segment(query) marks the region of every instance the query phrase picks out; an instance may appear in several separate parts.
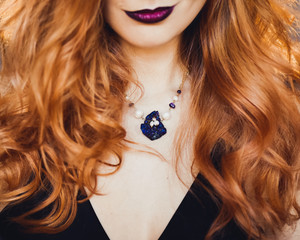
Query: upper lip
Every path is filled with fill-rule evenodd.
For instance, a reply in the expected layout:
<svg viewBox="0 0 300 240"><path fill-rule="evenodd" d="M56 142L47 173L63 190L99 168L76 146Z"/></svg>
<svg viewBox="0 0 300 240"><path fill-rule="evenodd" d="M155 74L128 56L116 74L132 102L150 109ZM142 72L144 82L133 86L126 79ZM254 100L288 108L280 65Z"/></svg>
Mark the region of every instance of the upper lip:
<svg viewBox="0 0 300 240"><path fill-rule="evenodd" d="M168 8L174 7L175 5L171 6L166 6L158 7L154 9L143 9L135 11L129 11L125 10L126 12L133 13L142 13L140 14L145 13L152 13Z"/></svg>

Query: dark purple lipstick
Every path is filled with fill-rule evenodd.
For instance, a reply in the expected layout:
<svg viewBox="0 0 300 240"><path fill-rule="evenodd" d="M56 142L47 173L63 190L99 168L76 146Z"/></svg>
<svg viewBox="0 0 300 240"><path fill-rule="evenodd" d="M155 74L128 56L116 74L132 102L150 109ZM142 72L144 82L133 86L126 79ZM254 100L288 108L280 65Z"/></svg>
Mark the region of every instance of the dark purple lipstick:
<svg viewBox="0 0 300 240"><path fill-rule="evenodd" d="M138 11L125 11L128 16L137 21L144 23L148 23L148 24L152 23L156 23L161 21L167 18L172 12L174 8L174 6L170 6L172 7L160 7L153 10L147 9L142 10Z"/></svg>

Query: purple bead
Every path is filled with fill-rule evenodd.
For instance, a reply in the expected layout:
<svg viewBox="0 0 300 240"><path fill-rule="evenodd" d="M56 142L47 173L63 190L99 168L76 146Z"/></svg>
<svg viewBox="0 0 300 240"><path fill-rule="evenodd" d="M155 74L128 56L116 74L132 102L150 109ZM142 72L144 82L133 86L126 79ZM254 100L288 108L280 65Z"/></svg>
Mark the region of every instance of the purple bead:
<svg viewBox="0 0 300 240"><path fill-rule="evenodd" d="M176 91L178 92L176 93L181 94L181 90L180 89Z"/></svg>
<svg viewBox="0 0 300 240"><path fill-rule="evenodd" d="M173 109L176 107L174 103L173 102L169 104L170 108L174 108Z"/></svg>

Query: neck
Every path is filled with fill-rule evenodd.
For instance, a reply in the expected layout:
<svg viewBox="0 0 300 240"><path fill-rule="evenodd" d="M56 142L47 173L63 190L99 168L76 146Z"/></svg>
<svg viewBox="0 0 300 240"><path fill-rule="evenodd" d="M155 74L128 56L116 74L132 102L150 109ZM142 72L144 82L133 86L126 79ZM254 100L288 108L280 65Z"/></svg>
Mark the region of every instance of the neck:
<svg viewBox="0 0 300 240"><path fill-rule="evenodd" d="M170 91L170 89L176 89L180 85L182 78L182 68L179 62L178 54L179 38L177 38L163 45L158 46L149 48L142 48L133 46L126 42L122 42L122 46L126 55L129 60L130 64L134 71L134 76L143 87L146 95L150 94L153 92L157 93L158 92Z"/></svg>

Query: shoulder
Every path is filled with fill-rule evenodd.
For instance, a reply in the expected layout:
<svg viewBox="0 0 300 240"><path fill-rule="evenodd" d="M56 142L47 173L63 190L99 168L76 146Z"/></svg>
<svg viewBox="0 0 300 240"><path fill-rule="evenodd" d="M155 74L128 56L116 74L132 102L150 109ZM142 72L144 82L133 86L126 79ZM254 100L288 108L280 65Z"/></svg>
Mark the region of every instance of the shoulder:
<svg viewBox="0 0 300 240"><path fill-rule="evenodd" d="M290 226L285 228L283 232L280 233L278 239L283 240L299 240L300 238L300 222L299 219L295 227L290 227Z"/></svg>
<svg viewBox="0 0 300 240"><path fill-rule="evenodd" d="M3 177L0 172L0 193L1 195L5 193L7 190L8 186L7 182L3 180ZM3 210L7 205L8 204L0 201L0 214ZM1 95L1 83L0 85L0 97Z"/></svg>
<svg viewBox="0 0 300 240"><path fill-rule="evenodd" d="M0 203L0 215L2 211L2 210L8 205L4 203Z"/></svg>
<svg viewBox="0 0 300 240"><path fill-rule="evenodd" d="M300 238L300 220L298 220L296 224L292 226L286 226L282 232L278 234L278 239L281 240L299 240ZM297 196L298 203L300 200L300 191L298 191Z"/></svg>

